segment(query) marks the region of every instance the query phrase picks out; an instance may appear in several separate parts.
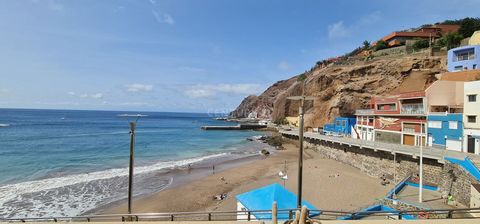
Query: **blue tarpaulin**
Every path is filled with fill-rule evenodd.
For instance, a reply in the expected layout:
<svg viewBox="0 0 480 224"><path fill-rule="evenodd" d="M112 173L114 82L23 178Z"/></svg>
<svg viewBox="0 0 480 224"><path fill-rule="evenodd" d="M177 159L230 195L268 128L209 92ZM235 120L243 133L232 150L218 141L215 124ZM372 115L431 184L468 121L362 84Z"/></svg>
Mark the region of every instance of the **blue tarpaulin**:
<svg viewBox="0 0 480 224"><path fill-rule="evenodd" d="M289 191L279 184L275 183L270 185L253 190L236 196L237 200L250 211L259 210L271 210L273 202L276 201L277 203L277 207L279 210L284 209L293 209L297 208L297 196L293 193ZM310 211L310 216L316 216L320 214L320 212L312 205L306 201L302 200L302 205L306 205L309 210L316 210L318 211ZM251 213L259 220L267 220L271 219L271 213ZM285 220L289 218L288 214L279 212L278 215L278 219Z"/></svg>

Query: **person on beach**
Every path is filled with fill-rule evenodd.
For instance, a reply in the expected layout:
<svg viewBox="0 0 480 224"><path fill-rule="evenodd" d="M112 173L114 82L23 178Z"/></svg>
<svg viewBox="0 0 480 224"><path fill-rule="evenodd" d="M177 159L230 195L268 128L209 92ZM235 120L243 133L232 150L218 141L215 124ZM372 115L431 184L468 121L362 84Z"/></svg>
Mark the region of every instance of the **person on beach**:
<svg viewBox="0 0 480 224"><path fill-rule="evenodd" d="M214 175L215 173L215 164L212 165L212 171Z"/></svg>

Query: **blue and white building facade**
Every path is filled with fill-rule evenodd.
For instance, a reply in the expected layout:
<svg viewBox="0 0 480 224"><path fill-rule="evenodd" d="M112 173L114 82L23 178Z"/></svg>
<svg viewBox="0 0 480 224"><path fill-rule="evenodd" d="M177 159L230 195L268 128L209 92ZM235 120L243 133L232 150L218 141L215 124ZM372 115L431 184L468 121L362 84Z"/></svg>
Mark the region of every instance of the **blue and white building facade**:
<svg viewBox="0 0 480 224"><path fill-rule="evenodd" d="M469 45L465 46L454 48L448 51L448 71L451 72L470 70L480 70L480 45Z"/></svg>
<svg viewBox="0 0 480 224"><path fill-rule="evenodd" d="M431 113L427 116L428 124L427 134L428 138L428 145L431 146L449 150L458 151L463 151L462 141L463 135L463 114L459 113Z"/></svg>

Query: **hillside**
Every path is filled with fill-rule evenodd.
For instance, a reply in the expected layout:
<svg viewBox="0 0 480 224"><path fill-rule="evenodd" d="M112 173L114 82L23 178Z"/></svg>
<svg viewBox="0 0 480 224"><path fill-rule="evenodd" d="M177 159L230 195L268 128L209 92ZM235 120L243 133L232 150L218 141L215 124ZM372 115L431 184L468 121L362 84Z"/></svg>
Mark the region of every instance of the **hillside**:
<svg viewBox="0 0 480 224"><path fill-rule="evenodd" d="M371 96L422 90L436 80L435 75L444 70L445 57L435 57L415 56L403 56L379 58L367 62L357 61L341 64L331 64L325 67L315 67L307 73L305 94L310 96L314 96L317 100L306 104L305 127L318 127L338 116L351 116L358 109L367 107ZM238 118L245 117L252 112L256 112L259 117L275 120L290 116L298 116L299 103L294 101L286 100L286 97L301 94L301 86L296 76L286 80L280 81L271 86L259 96L250 96L244 99L238 107L230 115Z"/></svg>

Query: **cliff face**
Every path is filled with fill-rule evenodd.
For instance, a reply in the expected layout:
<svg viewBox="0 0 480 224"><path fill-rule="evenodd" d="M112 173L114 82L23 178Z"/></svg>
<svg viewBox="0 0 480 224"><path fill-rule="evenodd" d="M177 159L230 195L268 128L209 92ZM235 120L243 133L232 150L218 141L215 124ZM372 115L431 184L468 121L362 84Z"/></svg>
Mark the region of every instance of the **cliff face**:
<svg viewBox="0 0 480 224"><path fill-rule="evenodd" d="M423 90L436 80L435 75L442 70L442 57L402 57L396 58L375 59L369 62L358 61L350 65L332 65L322 68L315 68L306 73L305 95L316 97L314 102L306 102L306 108L305 127L321 127L325 123L330 122L336 116L352 116L356 109L366 108L372 96ZM230 114L234 117L245 117L252 112L256 112L259 117L275 120L290 116L298 116L299 102L285 99L287 96L301 95L301 85L297 80L297 76L275 83L259 96L250 96L244 99L237 109Z"/></svg>

